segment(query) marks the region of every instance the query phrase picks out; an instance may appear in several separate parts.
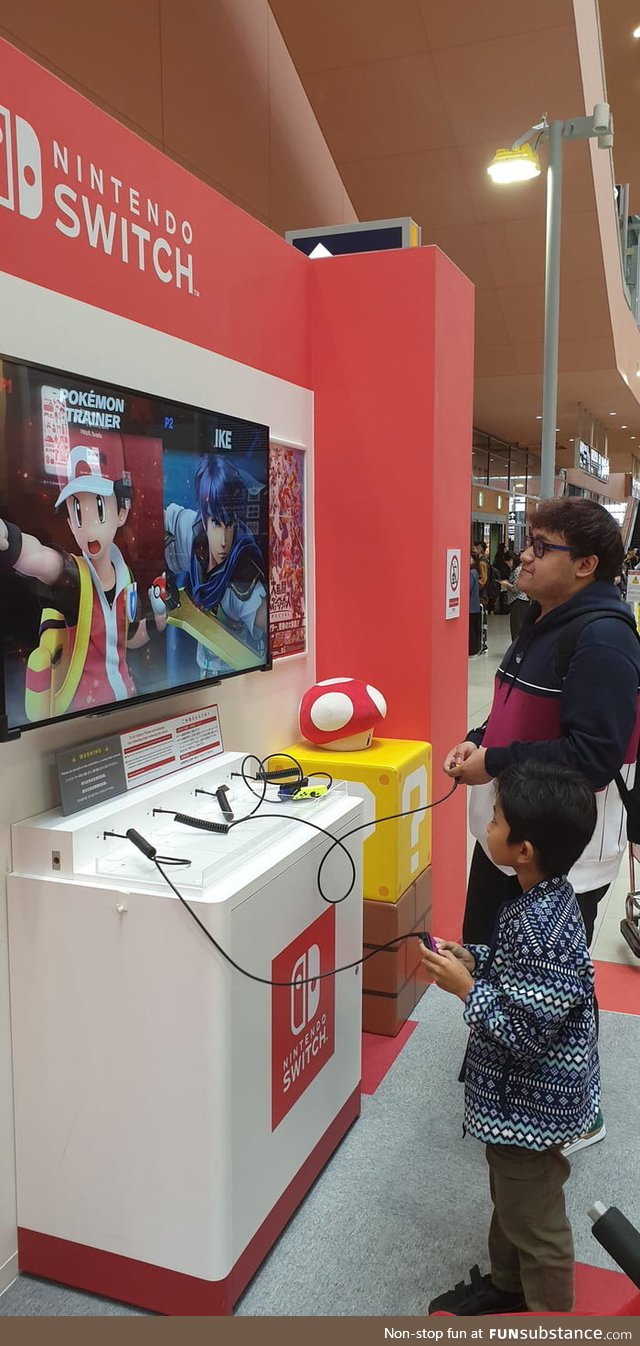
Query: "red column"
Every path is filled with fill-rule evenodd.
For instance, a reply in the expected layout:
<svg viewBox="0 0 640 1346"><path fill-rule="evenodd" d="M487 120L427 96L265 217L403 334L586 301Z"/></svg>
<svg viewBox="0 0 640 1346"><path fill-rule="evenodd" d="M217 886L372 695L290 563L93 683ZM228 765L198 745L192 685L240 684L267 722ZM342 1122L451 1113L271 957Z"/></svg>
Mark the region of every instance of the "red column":
<svg viewBox="0 0 640 1346"><path fill-rule="evenodd" d="M312 385L315 391L316 623L318 678L345 675L361 677L383 690L389 707L384 736L428 739L434 748L433 793L437 800L450 786L440 769L446 750L465 735L467 725L468 592L473 356L473 286L436 247L317 260L311 273ZM459 935L466 880L465 794L461 791L434 811L433 879L436 934ZM445 621L446 549L462 549L461 617Z"/></svg>

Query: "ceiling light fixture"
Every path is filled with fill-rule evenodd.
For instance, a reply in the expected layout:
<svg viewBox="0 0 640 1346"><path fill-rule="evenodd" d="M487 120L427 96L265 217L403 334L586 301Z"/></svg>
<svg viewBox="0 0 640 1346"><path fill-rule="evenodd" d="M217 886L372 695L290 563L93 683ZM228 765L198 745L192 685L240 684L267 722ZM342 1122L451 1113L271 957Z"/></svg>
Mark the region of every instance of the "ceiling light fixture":
<svg viewBox="0 0 640 1346"><path fill-rule="evenodd" d="M629 427L625 424L620 426L621 430L625 430Z"/></svg>
<svg viewBox="0 0 640 1346"><path fill-rule="evenodd" d="M542 171L538 154L528 143L509 149L498 149L487 171L495 183L506 184L525 181L539 176Z"/></svg>
<svg viewBox="0 0 640 1346"><path fill-rule="evenodd" d="M637 26L633 31L632 35L634 39L640 39L640 26Z"/></svg>

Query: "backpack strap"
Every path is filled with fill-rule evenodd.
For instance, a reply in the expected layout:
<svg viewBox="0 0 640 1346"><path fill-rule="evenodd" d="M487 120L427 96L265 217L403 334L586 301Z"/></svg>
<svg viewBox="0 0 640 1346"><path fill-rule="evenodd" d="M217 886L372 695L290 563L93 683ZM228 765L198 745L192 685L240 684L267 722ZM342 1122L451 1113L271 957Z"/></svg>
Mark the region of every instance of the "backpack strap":
<svg viewBox="0 0 640 1346"><path fill-rule="evenodd" d="M570 621L562 631L556 645L555 654L555 667L560 681L564 682L580 636L583 630L597 620L607 618L623 621L630 628L629 620L624 613L602 608L580 614ZM636 639L640 638L635 630Z"/></svg>

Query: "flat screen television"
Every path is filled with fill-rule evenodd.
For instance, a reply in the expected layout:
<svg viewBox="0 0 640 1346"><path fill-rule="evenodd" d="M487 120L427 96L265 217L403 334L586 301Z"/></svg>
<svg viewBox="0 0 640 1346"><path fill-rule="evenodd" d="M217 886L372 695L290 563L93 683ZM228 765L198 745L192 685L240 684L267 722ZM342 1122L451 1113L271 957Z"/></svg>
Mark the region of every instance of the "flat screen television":
<svg viewBox="0 0 640 1346"><path fill-rule="evenodd" d="M178 692L269 665L269 432L267 426L69 373L0 357L0 737L5 739L31 727Z"/></svg>

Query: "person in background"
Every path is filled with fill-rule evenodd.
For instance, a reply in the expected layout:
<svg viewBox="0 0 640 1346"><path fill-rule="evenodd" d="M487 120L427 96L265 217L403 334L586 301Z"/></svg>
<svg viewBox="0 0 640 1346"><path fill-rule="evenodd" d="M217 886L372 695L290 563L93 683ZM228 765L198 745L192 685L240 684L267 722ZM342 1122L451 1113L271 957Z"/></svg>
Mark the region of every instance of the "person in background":
<svg viewBox="0 0 640 1346"><path fill-rule="evenodd" d="M464 1316L514 1312L571 1312L574 1304L574 1250L563 1190L572 1168L562 1147L593 1127L599 1109L600 1081L594 1001L594 971L575 894L566 876L591 839L597 820L594 792L581 774L561 767L529 762L506 768L497 778L486 841L495 866L509 865L517 875L518 888L501 908L492 947L435 940L437 953L421 944L422 962L429 980L464 1002L464 1020L471 1030L464 1065L464 1133L485 1142L493 1210L488 1242L491 1273L482 1276L478 1267L472 1268L469 1284L461 1283L433 1300L428 1309Z"/></svg>
<svg viewBox="0 0 640 1346"><path fill-rule="evenodd" d="M501 581L501 587L506 596L510 622L510 633L512 641L516 639L525 621L531 606L531 600L518 586L518 580L521 570L521 562L519 558L517 564L509 577Z"/></svg>
<svg viewBox="0 0 640 1346"><path fill-rule="evenodd" d="M493 561L493 580L497 582L501 589L496 595L496 600L494 604L494 611L504 615L507 611L506 602L506 595L502 587L502 582L510 578L512 567L512 562L506 551L505 545L502 541L497 546Z"/></svg>
<svg viewBox="0 0 640 1346"><path fill-rule="evenodd" d="M479 581L480 601L486 608L488 604L488 588L491 575L491 568L488 560L486 543L480 541L476 548L476 559L479 577Z"/></svg>
<svg viewBox="0 0 640 1346"><path fill-rule="evenodd" d="M479 579L477 566L473 553L470 554L470 590L469 613L469 656L475 656L479 654L481 647L482 621L482 615L479 591Z"/></svg>
<svg viewBox="0 0 640 1346"><path fill-rule="evenodd" d="M481 642L480 653L485 654L488 650L487 625L487 616L489 604L488 588L490 577L490 568L486 554L486 544L482 542L475 546L475 557L479 580L479 596L481 607Z"/></svg>

